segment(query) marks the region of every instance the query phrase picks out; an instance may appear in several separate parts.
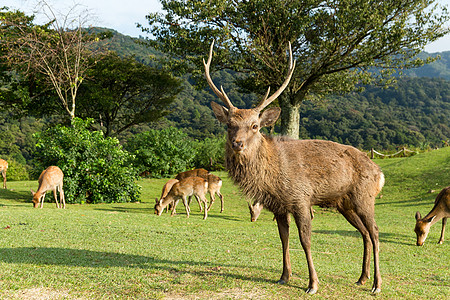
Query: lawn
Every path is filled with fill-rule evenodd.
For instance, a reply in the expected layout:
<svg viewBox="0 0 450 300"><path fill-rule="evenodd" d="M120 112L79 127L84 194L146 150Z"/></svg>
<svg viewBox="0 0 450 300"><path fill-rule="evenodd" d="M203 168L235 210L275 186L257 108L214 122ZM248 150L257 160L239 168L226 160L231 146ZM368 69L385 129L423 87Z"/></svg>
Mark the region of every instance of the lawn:
<svg viewBox="0 0 450 300"><path fill-rule="evenodd" d="M364 287L354 285L361 272L363 244L359 233L335 210L317 208L313 222L312 250L314 262L320 281L317 295L309 296L304 293L308 283L307 265L295 225L291 226L291 256L293 276L288 285L276 285L282 271L281 248L276 225L270 212L264 210L257 222L251 223L245 199L223 172L216 173L224 180L222 191L225 198L225 211L220 213L220 202L218 198L204 221L196 203L191 203L191 217L187 219L181 202L174 217L166 213L159 217L153 214L154 199L159 196L165 179L144 179L139 182L142 192L141 203L84 205L68 205L67 210L57 210L54 203L46 202L43 209L32 209L30 188L37 188L37 181L8 182L8 190L0 190L0 299L285 299L314 297L320 299L450 299L450 240L438 245L441 222L434 225L423 247L415 247L414 214L418 210L424 215L431 210L436 195L444 187L450 185L450 147L405 158L376 160L386 175L386 184L376 205L376 220L380 230L380 263L383 281L382 292L374 297L370 293L372 283L371 278Z"/></svg>

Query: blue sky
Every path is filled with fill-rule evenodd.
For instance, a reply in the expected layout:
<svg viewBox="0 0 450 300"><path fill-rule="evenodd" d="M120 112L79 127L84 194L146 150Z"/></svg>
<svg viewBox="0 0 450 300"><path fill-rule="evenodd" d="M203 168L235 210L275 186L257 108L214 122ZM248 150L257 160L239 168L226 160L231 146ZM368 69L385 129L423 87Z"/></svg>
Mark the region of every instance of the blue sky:
<svg viewBox="0 0 450 300"><path fill-rule="evenodd" d="M141 35L145 35L140 30L136 28L136 23L147 25L145 17L148 13L160 11L161 7L159 0L68 0L47 0L48 3L59 10L65 15L68 10L73 7L75 3L80 4L82 8L87 9L92 16L93 24L89 25L111 28L123 34L135 37ZM28 14L32 14L37 2L36 0L1 0L1 6L6 6L24 11ZM425 47L425 51L432 53L437 52L450 51L450 35L449 35ZM447 5L450 11L450 0L439 0L439 3Z"/></svg>

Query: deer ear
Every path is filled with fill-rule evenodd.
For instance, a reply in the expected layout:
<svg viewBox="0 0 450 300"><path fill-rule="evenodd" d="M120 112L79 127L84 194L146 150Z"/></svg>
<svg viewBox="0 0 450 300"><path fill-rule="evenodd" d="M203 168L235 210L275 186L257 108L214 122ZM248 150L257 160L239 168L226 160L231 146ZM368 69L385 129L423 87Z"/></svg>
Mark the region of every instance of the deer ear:
<svg viewBox="0 0 450 300"><path fill-rule="evenodd" d="M277 107L273 107L262 112L260 116L260 127L265 127L273 125L277 120L281 112L281 108Z"/></svg>
<svg viewBox="0 0 450 300"><path fill-rule="evenodd" d="M417 211L415 215L415 219L417 220L421 219L421 215L419 211Z"/></svg>
<svg viewBox="0 0 450 300"><path fill-rule="evenodd" d="M434 216L427 221L431 223L436 217L437 216L435 216Z"/></svg>
<svg viewBox="0 0 450 300"><path fill-rule="evenodd" d="M226 124L228 120L228 109L223 106L218 104L215 102L211 102L211 106L214 113L217 119L222 123Z"/></svg>

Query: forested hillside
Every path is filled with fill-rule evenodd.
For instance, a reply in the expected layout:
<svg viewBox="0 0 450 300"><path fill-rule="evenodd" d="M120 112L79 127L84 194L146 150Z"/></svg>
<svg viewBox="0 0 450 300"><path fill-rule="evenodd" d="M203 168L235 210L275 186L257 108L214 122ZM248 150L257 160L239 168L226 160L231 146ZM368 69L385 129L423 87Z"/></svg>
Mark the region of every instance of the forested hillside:
<svg viewBox="0 0 450 300"><path fill-rule="evenodd" d="M425 148L442 146L449 143L450 133L450 52L440 53L441 59L429 65L404 72L408 76L400 78L396 87L386 89L375 87L366 87L364 92L354 93L346 95L330 97L319 102L304 102L301 111L301 138L313 138L328 139L366 149L391 149L401 146L408 146ZM215 118L210 108L210 101L218 101L217 97L207 88L198 88L187 75L182 82L183 89L168 109L172 112L161 121L132 127L118 137L124 142L135 134L153 128L178 127L194 139L201 140L212 137L221 136L225 133L225 129ZM12 156L20 163L30 162L34 148L33 133L41 130L50 124L51 116L41 120L30 117L17 120L14 114L0 110L0 153ZM138 61L156 66L154 58L162 55L138 43L130 37L114 32L113 38L107 42L109 49L115 51L121 56L134 56ZM239 107L250 107L259 99L254 95L242 94L233 83L237 75L227 71L218 71L213 74L213 79L219 86L223 85L233 103Z"/></svg>

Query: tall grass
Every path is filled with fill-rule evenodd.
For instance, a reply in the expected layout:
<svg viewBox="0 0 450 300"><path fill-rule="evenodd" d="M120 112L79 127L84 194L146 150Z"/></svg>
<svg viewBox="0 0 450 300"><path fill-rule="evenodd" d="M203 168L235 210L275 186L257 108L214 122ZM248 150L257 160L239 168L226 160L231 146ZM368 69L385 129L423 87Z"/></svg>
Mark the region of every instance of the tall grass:
<svg viewBox="0 0 450 300"><path fill-rule="evenodd" d="M154 199L159 196L165 179L145 179L140 181L142 188L141 203L84 205L69 205L67 210L57 210L54 203L45 202L44 209L32 209L29 189L38 187L35 181L8 182L8 190L0 190L0 299L252 299L276 299L309 298L304 292L309 282L306 262L295 225L291 226L291 255L293 275L288 285L276 285L282 270L281 245L271 213L264 211L256 223L251 223L245 199L223 172L218 172L224 181L225 211L219 214L221 204L216 202L204 221L196 203L191 204L191 217L187 219L182 205L178 207L176 216L171 217L166 213L159 217L153 214ZM418 209L423 215L432 208L434 199L439 191L450 184L450 147L410 157L376 160L386 174L386 184L376 205L376 220L380 230L380 250L383 284L378 299L448 299L450 295L450 240L438 245L440 224L433 225L424 247L415 247L414 214ZM370 299L371 280L364 286L354 285L361 272L363 244L359 234L337 211L315 208L312 242L313 257L320 282L318 293L312 297L320 299Z"/></svg>

